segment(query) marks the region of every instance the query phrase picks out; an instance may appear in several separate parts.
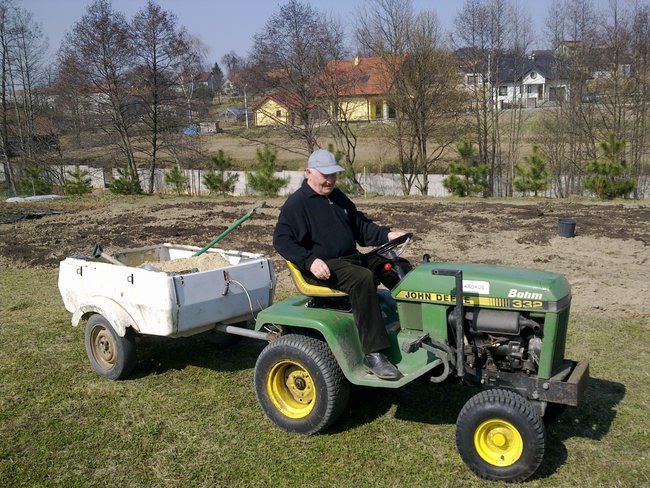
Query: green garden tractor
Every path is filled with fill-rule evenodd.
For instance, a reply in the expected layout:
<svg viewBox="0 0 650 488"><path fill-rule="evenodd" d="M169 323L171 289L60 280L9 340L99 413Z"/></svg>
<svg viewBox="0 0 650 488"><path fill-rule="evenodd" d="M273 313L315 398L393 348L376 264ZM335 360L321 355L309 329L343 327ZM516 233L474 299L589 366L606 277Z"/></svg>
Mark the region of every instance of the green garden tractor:
<svg viewBox="0 0 650 488"><path fill-rule="evenodd" d="M255 368L255 387L260 404L270 420L285 430L305 434L320 433L338 419L347 405L351 384L369 387L399 388L419 378L427 378L434 384L454 377L481 389L461 409L456 424L456 444L461 457L471 470L485 479L519 482L531 477L543 460L546 436L543 417L568 405L577 406L586 387L589 376L588 363L565 359L565 351L571 296L571 287L563 276L553 273L488 265L431 262L426 254L422 264L411 270L392 291L378 289L383 318L392 343L387 355L403 376L395 381L381 380L365 370L361 348L347 296L341 292L307 283L297 268L289 263L292 276L301 294L270 306L258 314L255 328L268 334L272 339L259 356ZM412 235L408 234L372 250L394 261L408 243Z"/></svg>

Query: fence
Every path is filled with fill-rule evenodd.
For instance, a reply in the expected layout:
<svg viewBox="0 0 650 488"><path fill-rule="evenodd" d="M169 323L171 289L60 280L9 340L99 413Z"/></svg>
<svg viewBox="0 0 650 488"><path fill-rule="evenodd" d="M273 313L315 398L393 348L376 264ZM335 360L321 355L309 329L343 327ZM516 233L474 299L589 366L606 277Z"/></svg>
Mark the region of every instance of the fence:
<svg viewBox="0 0 650 488"><path fill-rule="evenodd" d="M369 173L364 171L356 176L366 192L389 196L403 196L402 188L399 174L389 173ZM112 181L117 177L117 171L108 169L80 166L80 169L88 171L92 187L97 188L107 188ZM183 172L188 179L188 189L191 194L200 195L206 195L210 192L203 182L204 170L184 170ZM281 196L289 195L299 188L304 178L304 171L282 171L275 174L280 177L288 179L288 184L279 192ZM428 176L428 196L435 197L445 197L451 194L442 186L445 175L435 174ZM234 195L256 195L255 191L247 186L247 172L241 171L228 171L239 176L235 184ZM159 169L154 173L154 192L167 193L174 191L172 187L164 183L165 170ZM149 171L141 170L139 176L142 188L148 189L150 177ZM650 189L645 185L639 189L641 199L650 198ZM552 188L539 196L553 198L557 195ZM63 174L70 170L75 170L75 165L63 166ZM410 195L419 195L418 189L412 186ZM0 182L4 181L4 175L0 172ZM522 196L518 193L514 196Z"/></svg>

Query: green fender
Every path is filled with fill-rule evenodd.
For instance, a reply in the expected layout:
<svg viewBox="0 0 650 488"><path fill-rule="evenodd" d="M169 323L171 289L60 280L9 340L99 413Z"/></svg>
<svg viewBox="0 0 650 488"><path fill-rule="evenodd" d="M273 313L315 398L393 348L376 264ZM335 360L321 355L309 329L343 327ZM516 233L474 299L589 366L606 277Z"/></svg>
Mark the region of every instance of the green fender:
<svg viewBox="0 0 650 488"><path fill-rule="evenodd" d="M404 330L399 332L398 318L393 305L387 303L391 300L389 294L380 292L380 302L389 333L391 347L386 351L389 358L402 372L403 377L396 381L381 380L366 372L363 363L363 355L353 317L351 313L328 309L306 307L310 297L299 295L277 303L257 314L255 329L259 331L271 324L291 329L315 330L319 332L328 344L347 379L354 384L367 386L397 388L423 375L436 366L436 356L422 349L409 354L403 353L400 348L401 343L415 339L421 331L412 332Z"/></svg>

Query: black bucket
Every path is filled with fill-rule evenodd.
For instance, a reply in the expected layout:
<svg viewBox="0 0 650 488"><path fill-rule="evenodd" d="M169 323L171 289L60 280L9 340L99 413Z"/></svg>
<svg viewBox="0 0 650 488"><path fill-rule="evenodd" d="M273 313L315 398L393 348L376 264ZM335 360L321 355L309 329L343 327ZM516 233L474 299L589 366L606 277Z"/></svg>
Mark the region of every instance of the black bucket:
<svg viewBox="0 0 650 488"><path fill-rule="evenodd" d="M575 236L576 219L571 218L558 218L558 236L564 237L571 238Z"/></svg>

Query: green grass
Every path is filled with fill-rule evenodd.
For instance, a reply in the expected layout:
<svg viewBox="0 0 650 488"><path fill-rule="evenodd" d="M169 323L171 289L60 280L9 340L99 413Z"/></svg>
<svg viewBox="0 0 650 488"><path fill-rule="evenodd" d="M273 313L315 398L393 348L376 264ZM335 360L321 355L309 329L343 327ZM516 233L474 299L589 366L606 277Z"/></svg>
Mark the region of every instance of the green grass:
<svg viewBox="0 0 650 488"><path fill-rule="evenodd" d="M460 385L429 386L418 382L400 390L354 389L352 400L342 419L329 432L309 438L280 431L266 419L258 406L253 385L253 366L264 343L246 340L228 350L217 350L201 338L142 340L138 345L138 362L133 378L119 382L106 381L92 371L84 351L83 329L70 327L70 314L64 309L56 286L57 272L51 269L1 270L0 274L0 486L330 486L334 487L457 486L499 486L476 478L463 464L455 448L454 423L460 408L474 391ZM568 346L569 357L590 360L592 379L581 407L567 411L557 423L548 426L547 455L536 476L525 486L647 486L650 481L649 443L649 326L645 319L609 322L573 315Z"/></svg>

